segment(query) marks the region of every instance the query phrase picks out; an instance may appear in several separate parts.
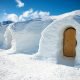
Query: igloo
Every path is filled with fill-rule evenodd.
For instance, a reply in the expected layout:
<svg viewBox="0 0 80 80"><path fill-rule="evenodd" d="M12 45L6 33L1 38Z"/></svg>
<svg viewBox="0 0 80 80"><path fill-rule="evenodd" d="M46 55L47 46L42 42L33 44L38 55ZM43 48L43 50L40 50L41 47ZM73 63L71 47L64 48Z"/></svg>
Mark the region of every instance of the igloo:
<svg viewBox="0 0 80 80"><path fill-rule="evenodd" d="M68 13L58 16L58 19L53 22L46 28L44 30L42 33L41 39L40 40L39 49L37 55L38 53L38 57L45 59L51 60L55 63L62 64L70 66L75 66L80 65L80 11L73 11L75 12Z"/></svg>
<svg viewBox="0 0 80 80"><path fill-rule="evenodd" d="M17 22L9 25L7 29L6 28L5 37L5 45L7 49L14 50L15 53L20 53L31 54L29 55L36 53L38 51L40 36L41 38L41 33L44 28L50 24L53 20L51 19L47 20L37 19L30 19L32 20L28 20L23 22Z"/></svg>

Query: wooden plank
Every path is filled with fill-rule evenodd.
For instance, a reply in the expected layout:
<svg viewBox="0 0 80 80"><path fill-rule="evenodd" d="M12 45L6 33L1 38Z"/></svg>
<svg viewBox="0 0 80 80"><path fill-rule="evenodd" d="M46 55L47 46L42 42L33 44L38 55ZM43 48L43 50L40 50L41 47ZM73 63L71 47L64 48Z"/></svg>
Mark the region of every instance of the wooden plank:
<svg viewBox="0 0 80 80"><path fill-rule="evenodd" d="M76 53L75 49L76 45L76 37L75 39L76 34L76 30L73 28L71 27L67 29L64 31L64 33L63 46L63 55L67 57L75 57Z"/></svg>

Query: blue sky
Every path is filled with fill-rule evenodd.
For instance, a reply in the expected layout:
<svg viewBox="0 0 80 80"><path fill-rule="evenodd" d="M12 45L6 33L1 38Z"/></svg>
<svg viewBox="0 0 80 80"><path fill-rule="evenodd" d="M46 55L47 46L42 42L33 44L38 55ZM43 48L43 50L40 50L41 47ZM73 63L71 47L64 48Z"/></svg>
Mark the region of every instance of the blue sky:
<svg viewBox="0 0 80 80"><path fill-rule="evenodd" d="M6 12L9 13L15 13L19 15L25 11L30 9L31 7L34 11L35 10L41 11L39 10L44 11L49 11L51 14L56 15L71 11L80 9L80 0L20 0L24 3L24 7L20 7L20 9L17 5L16 0L0 0L0 13Z"/></svg>
<svg viewBox="0 0 80 80"><path fill-rule="evenodd" d="M51 16L52 15L58 15L68 12L76 10L79 10L80 8L80 0L0 0L0 21L4 19L6 17L2 15L6 14L5 13L9 14L13 14L13 13L17 15L18 16L22 15L24 12L29 10L32 9L35 11L40 11L49 12Z"/></svg>

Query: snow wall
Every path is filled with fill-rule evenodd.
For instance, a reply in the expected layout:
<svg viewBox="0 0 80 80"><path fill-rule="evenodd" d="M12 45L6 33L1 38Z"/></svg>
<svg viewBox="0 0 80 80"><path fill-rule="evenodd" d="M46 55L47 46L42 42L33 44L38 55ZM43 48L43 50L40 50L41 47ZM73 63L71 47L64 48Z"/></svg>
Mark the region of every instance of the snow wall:
<svg viewBox="0 0 80 80"><path fill-rule="evenodd" d="M38 53L37 52L36 57L43 59L51 60L55 63L63 64L71 66L78 65L80 65L80 16L79 15L71 16L72 15L65 17L61 19L57 20L52 23L45 29L44 30L42 33L42 35L40 41ZM77 42L76 51L76 57L74 58L67 58L63 56L63 34L66 28L69 28L67 27L72 27L76 29L76 38Z"/></svg>
<svg viewBox="0 0 80 80"><path fill-rule="evenodd" d="M20 53L33 54L37 52L39 47L39 42L41 35L41 33L45 27L46 27L53 21L51 19L43 21L39 19L34 19L36 20L30 20L23 22L19 22L9 25L9 26L6 31L5 34L5 44L6 48L9 48L12 47L10 48L14 50L18 53Z"/></svg>
<svg viewBox="0 0 80 80"><path fill-rule="evenodd" d="M0 49L5 49L5 36L4 35L8 25L4 25L0 24Z"/></svg>

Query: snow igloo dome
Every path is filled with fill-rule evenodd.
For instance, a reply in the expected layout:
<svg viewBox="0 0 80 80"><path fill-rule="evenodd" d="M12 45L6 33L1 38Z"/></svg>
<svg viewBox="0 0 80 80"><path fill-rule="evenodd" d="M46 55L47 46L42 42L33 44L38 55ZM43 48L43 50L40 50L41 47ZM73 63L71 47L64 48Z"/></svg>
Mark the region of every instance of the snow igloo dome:
<svg viewBox="0 0 80 80"><path fill-rule="evenodd" d="M47 59L52 59L53 61L54 62L59 64L63 64L71 66L78 65L80 64L80 11L78 10L79 11L74 11L69 13L63 14L57 17L57 20L56 20L49 25L48 26L48 27L43 30L42 35L40 41L38 53L38 57L40 57L44 59L46 58Z"/></svg>
<svg viewBox="0 0 80 80"><path fill-rule="evenodd" d="M42 30L46 28L45 27L49 25L53 20L51 19L46 20L38 19L30 19L32 20L28 20L21 22L17 22L9 25L7 29L6 28L5 37L5 45L6 49L14 50L12 51L15 53L23 53L31 55L37 52L38 50L39 42L41 35Z"/></svg>

